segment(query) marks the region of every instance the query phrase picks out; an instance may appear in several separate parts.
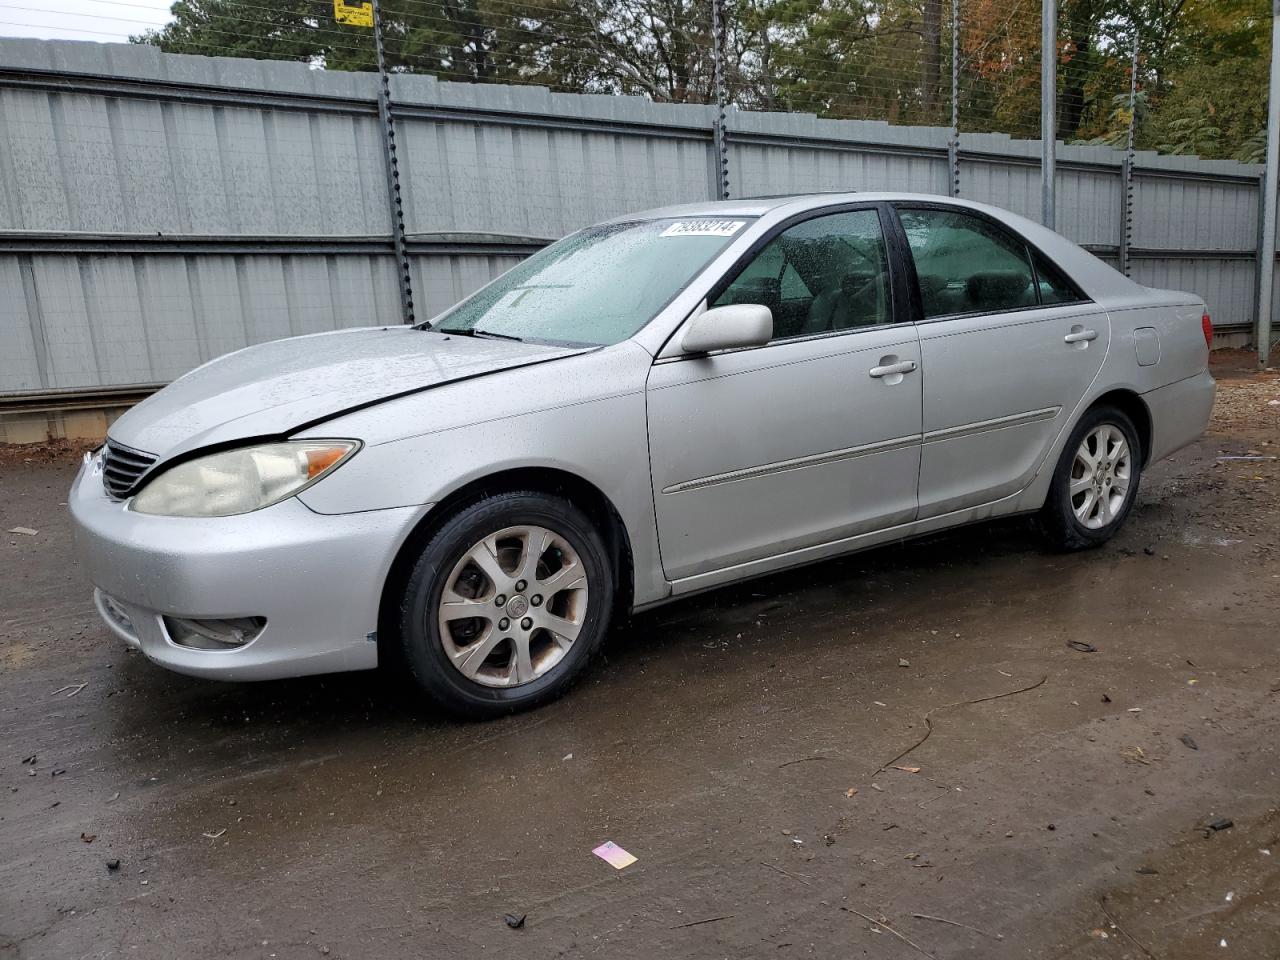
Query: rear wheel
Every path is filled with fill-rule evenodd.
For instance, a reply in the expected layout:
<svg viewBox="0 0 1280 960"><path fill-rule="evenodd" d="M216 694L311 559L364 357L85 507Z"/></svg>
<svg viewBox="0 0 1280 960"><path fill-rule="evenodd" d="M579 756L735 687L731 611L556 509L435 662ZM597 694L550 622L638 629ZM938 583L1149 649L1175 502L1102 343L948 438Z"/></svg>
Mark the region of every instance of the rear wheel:
<svg viewBox="0 0 1280 960"><path fill-rule="evenodd" d="M1074 429L1060 457L1040 519L1041 527L1051 542L1059 548L1073 550L1098 546L1111 538L1123 524L1135 499L1140 479L1143 454L1137 432L1130 418L1120 408L1101 406L1089 410Z"/></svg>
<svg viewBox="0 0 1280 960"><path fill-rule="evenodd" d="M531 491L496 494L460 510L432 537L411 574L401 612L400 634L409 671L421 689L445 710L456 715L483 719L537 706L562 694L586 665L604 638L613 604L613 576L604 542L588 518L570 502Z"/></svg>

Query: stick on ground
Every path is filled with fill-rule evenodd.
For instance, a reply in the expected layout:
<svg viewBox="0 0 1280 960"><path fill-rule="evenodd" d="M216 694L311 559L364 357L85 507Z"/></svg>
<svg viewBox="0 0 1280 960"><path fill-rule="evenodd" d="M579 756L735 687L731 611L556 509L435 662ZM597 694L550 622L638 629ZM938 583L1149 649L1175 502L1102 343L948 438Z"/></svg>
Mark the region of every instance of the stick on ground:
<svg viewBox="0 0 1280 960"><path fill-rule="evenodd" d="M967 929L986 937L997 940L1004 940L1003 934L992 934L968 924L940 917L915 913L916 914L912 914L913 918L929 920L959 927Z"/></svg>
<svg viewBox="0 0 1280 960"><path fill-rule="evenodd" d="M886 762L876 769L873 776L886 770L922 745L931 736L933 729L931 717L934 713L954 707L982 703L1015 695L1033 690L1044 684L1047 680L1047 674L1038 681L1028 686L1003 693L969 700L960 701L936 707L927 712L924 719L927 733L901 753Z"/></svg>
<svg viewBox="0 0 1280 960"><path fill-rule="evenodd" d="M829 759L828 757L819 755L800 757L777 765L779 769L795 764L811 761L825 761Z"/></svg>
<svg viewBox="0 0 1280 960"><path fill-rule="evenodd" d="M899 932L883 921L876 920L871 917L852 908L842 906L841 909L854 914L862 918L868 922L885 930L923 955L933 960L933 956L917 944Z"/></svg>
<svg viewBox="0 0 1280 960"><path fill-rule="evenodd" d="M689 922L670 927L669 929L680 929L727 919L732 919L734 915L722 915Z"/></svg>
<svg viewBox="0 0 1280 960"><path fill-rule="evenodd" d="M1140 949L1145 956L1151 960L1157 960L1154 954L1131 934L1122 927L1100 899L1098 905L1108 920L1117 931L1122 934L1136 946Z"/></svg>
<svg viewBox="0 0 1280 960"><path fill-rule="evenodd" d="M774 865L763 861L757 861L762 865L792 879L796 880L805 885L811 885L808 880Z"/></svg>

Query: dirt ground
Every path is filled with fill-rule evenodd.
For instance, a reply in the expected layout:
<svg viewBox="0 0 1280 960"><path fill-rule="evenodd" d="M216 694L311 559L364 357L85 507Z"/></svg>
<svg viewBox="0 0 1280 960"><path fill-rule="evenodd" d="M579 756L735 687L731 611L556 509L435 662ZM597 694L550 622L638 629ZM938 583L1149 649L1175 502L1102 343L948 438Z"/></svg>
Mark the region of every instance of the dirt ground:
<svg viewBox="0 0 1280 960"><path fill-rule="evenodd" d="M609 640L607 654L564 702L495 723L460 725L432 718L378 673L240 686L187 679L156 668L112 639L97 621L72 551L64 496L76 467L73 449L6 451L0 470L0 958L264 958L683 957L1065 958L1267 958L1280 957L1280 461L1218 458L1280 455L1280 380L1229 354L1215 358L1222 390L1209 435L1148 472L1134 516L1116 541L1087 555L1046 553L1024 519L981 526L755 582L638 617ZM590 852L610 839L639 858L618 872ZM508 928L503 915L528 915L521 929Z"/></svg>

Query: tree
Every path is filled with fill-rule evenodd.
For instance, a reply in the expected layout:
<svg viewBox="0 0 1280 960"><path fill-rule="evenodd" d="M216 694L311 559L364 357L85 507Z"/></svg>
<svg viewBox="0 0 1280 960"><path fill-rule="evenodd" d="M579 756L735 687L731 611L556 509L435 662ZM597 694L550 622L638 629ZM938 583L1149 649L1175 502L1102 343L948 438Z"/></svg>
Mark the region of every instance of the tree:
<svg viewBox="0 0 1280 960"><path fill-rule="evenodd" d="M961 116L963 129L973 131L1002 131L1016 136L1035 137L1039 135L1039 74L1040 0L966 0L962 7L963 17L960 40L961 52Z"/></svg>
<svg viewBox="0 0 1280 960"><path fill-rule="evenodd" d="M1189 0L1182 14L1181 31L1172 50L1165 51L1152 93L1157 98L1148 127L1143 133L1142 143L1168 152L1193 153L1216 158L1249 158L1257 155L1249 146L1265 127L1268 85L1270 12L1267 0Z"/></svg>
<svg viewBox="0 0 1280 960"><path fill-rule="evenodd" d="M1096 73L1103 55L1098 46L1099 33L1108 0L1068 0L1063 5L1061 21L1065 27L1066 39L1058 51L1060 63L1060 86L1056 133L1058 139L1069 140L1077 135L1089 104L1087 93L1088 80Z"/></svg>
<svg viewBox="0 0 1280 960"><path fill-rule="evenodd" d="M1266 0L1060 0L1057 135L1064 140L1124 142L1131 51L1140 38L1138 144L1214 156L1255 156L1265 113L1269 6ZM714 99L711 0L380 0L387 58L392 70L429 73L453 81L541 84L558 91L644 96L659 102L705 103ZM882 119L898 123L946 123L943 68L947 61L944 0L724 0L724 72L729 100L745 109L804 111L827 117ZM177 0L168 26L135 39L171 52L297 60L330 69L370 70L376 63L370 30L336 25L330 0L284 0L272 5L239 0ZM1040 0L946 0L960 3L960 112L962 129L1040 136Z"/></svg>
<svg viewBox="0 0 1280 960"><path fill-rule="evenodd" d="M942 27L942 0L923 0L923 8L921 38L921 82L922 102L926 114L931 114L936 110L940 91L939 85L942 60L941 53Z"/></svg>
<svg viewBox="0 0 1280 960"><path fill-rule="evenodd" d="M545 83L553 89L643 95L662 101L707 101L711 95L711 0L585 0L582 4L566 0L384 0L380 9L388 62L392 69L430 73L447 80ZM331 3L324 0L289 0L273 7L240 0L180 0L172 6L173 22L134 40L157 45L168 52L298 60L334 69L369 70L376 66L371 31L334 24Z"/></svg>
<svg viewBox="0 0 1280 960"><path fill-rule="evenodd" d="M286 0L280 3L264 4L242 0L178 0L171 8L173 20L163 28L132 39L156 45L168 52L206 55L351 64L350 69L368 68L373 62L373 47L360 32L339 30L332 25L332 5L314 0Z"/></svg>

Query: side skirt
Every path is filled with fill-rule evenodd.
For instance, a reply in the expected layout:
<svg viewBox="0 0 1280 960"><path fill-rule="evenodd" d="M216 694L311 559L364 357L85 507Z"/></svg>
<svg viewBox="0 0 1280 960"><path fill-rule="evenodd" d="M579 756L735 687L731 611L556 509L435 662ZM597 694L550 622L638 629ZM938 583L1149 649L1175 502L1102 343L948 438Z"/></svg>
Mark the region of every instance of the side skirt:
<svg viewBox="0 0 1280 960"><path fill-rule="evenodd" d="M651 609L677 599L732 583L743 581L823 560L858 552L888 543L909 540L944 530L1005 516L1034 513L1034 510L1018 509L1017 503L1024 491L1020 491L995 501L944 514L740 564L673 581L670 596L635 608L635 612Z"/></svg>

